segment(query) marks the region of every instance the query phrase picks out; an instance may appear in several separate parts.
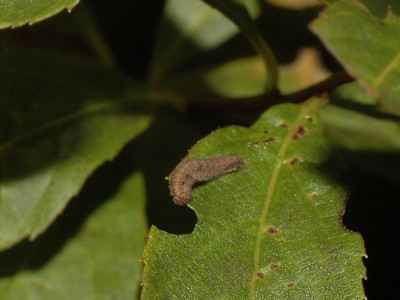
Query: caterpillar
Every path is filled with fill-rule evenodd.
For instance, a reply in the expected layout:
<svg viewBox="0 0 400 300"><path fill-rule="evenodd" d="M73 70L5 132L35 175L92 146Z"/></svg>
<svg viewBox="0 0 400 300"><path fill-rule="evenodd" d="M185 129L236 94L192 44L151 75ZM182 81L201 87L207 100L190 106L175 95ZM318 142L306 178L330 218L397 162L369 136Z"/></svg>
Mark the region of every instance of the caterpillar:
<svg viewBox="0 0 400 300"><path fill-rule="evenodd" d="M230 172L236 171L242 168L244 164L243 159L236 154L230 154L209 158L195 158L184 161L178 164L168 177L169 183L170 193L173 198L174 203L178 205L186 205L192 197L192 187L195 183L208 181Z"/></svg>

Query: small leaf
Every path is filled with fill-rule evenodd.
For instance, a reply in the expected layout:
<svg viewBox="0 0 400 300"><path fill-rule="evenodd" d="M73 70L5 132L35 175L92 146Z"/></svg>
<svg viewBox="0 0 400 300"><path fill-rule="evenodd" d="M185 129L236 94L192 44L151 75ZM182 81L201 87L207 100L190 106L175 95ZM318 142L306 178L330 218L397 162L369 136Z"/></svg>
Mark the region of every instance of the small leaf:
<svg viewBox="0 0 400 300"><path fill-rule="evenodd" d="M328 135L335 144L343 148L354 151L373 151L398 153L400 150L400 124L399 120L387 113L376 109L376 97L368 97L358 83L355 82L345 85L335 90L332 103L321 110L321 117L323 121Z"/></svg>
<svg viewBox="0 0 400 300"><path fill-rule="evenodd" d="M264 91L265 85L264 85L266 76L265 67L262 60L258 57L247 57L245 58L237 59L224 64L219 67L214 69L207 73L204 79L208 87L214 90L215 93L230 98L252 96L262 94Z"/></svg>
<svg viewBox="0 0 400 300"><path fill-rule="evenodd" d="M329 105L321 111L321 116L327 129L327 133L336 144L342 147L356 151L378 151L398 153L400 150L400 124L398 121L381 119L370 116L354 110L348 109L333 105Z"/></svg>
<svg viewBox="0 0 400 300"><path fill-rule="evenodd" d="M165 86L186 96L197 96L218 95L230 98L255 96L263 93L265 88L266 69L260 56L255 57L245 57L230 60L220 66L205 68L191 72L187 72L183 75L177 76L165 82ZM314 48L303 48L299 53L297 57L291 64L280 66L279 71L280 78L278 86L280 91L284 94L290 93L309 86L318 82L328 77L329 73L322 64L318 53Z"/></svg>
<svg viewBox="0 0 400 300"><path fill-rule="evenodd" d="M283 95L295 92L308 87L321 81L329 76L329 72L324 66L317 50L310 47L308 48L304 48L299 51L295 60L289 64L280 66L279 70L280 74L279 89Z"/></svg>
<svg viewBox="0 0 400 300"><path fill-rule="evenodd" d="M32 244L26 245L26 248L16 247L0 255L0 299L23 300L88 299L135 299L139 286L141 267L139 260L145 238L147 225L144 215L144 206L145 200L144 183L141 174L135 173L127 179L113 196L90 216L83 225L78 233L69 240L51 258L47 257L48 261L44 264L38 262L42 252L46 253L53 248L58 236L58 231L51 232L54 236L47 236L48 232ZM63 224L64 230L72 223L67 221L67 225ZM94 199L78 199L83 202ZM14 267L14 272L5 271Z"/></svg>
<svg viewBox="0 0 400 300"><path fill-rule="evenodd" d="M50 17L60 12L61 10L66 9L71 10L80 0L49 0L31 1L9 0L0 1L0 29L8 27L15 27L23 25L28 23L32 24L38 22L42 20Z"/></svg>
<svg viewBox="0 0 400 300"><path fill-rule="evenodd" d="M253 47L263 59L267 70L268 75L266 79L266 88L267 94L276 88L278 78L277 71L277 63L273 53L252 19L250 13L251 10L248 7L248 3L252 3L251 1L235 0L202 0L211 6L217 9L231 20L237 26Z"/></svg>
<svg viewBox="0 0 400 300"><path fill-rule="evenodd" d="M32 239L44 230L63 209L71 198L76 195L87 178L96 167L115 156L126 143L145 129L151 120L149 109L150 103L143 101L148 97L142 88L117 72L82 59L66 58L41 54L21 54L3 53L0 57L0 160L1 167L0 182L0 249L8 247L28 236Z"/></svg>
<svg viewBox="0 0 400 300"><path fill-rule="evenodd" d="M358 2L346 1L338 1L327 8L319 18L313 22L311 28L320 38L337 59L341 62L344 68L361 83L365 86L367 93L373 93L379 96L383 105L393 113L400 114L400 90L399 86L400 70L400 41L398 37L400 36L400 19L390 12L383 21L377 18Z"/></svg>
<svg viewBox="0 0 400 300"><path fill-rule="evenodd" d="M341 151L343 157L350 168L356 168L363 174L369 174L374 177L378 177L389 182L393 182L398 185L400 183L398 158L396 157L400 150L400 119L382 110L377 104L378 98L371 95L366 95L364 89L356 81L337 88L331 96L331 102L321 110L320 114L327 135L330 139Z"/></svg>
<svg viewBox="0 0 400 300"><path fill-rule="evenodd" d="M343 228L340 221L347 195L336 179L341 170L334 156L328 140L324 138L321 123L317 114L317 101L310 101L302 105L287 104L274 107L268 111L250 128L231 126L214 132L194 146L187 158L197 158L217 156L222 154L235 153L242 157L245 164L242 170L224 175L200 186L194 188L192 201L189 205L194 209L199 219L193 233L179 236L169 234L152 227L150 231L143 258L144 264L142 299L306 299L341 299L364 299L362 279L366 275L361 256L366 255L361 237Z"/></svg>
<svg viewBox="0 0 400 300"><path fill-rule="evenodd" d="M208 95L218 95L231 98L253 96L263 93L265 89L265 80L266 76L264 63L260 57L245 57L237 59L231 60L216 67L205 68L200 70L195 70L192 72L188 72L181 76L177 76L166 82L165 86L175 91L179 91L180 94L198 97L200 94L203 98Z"/></svg>
<svg viewBox="0 0 400 300"><path fill-rule="evenodd" d="M200 1L170 0L166 4L164 17L160 26L160 30L155 49L150 77L151 82L159 84L167 78L170 74L175 72L201 53L211 50L221 45L238 32L237 28L244 34L250 43L262 57L268 71L268 75L265 80L263 89L269 91L276 87L277 75L277 68L274 56L267 44L258 30L252 17L258 14L259 10L257 1L234 1L204 0L209 6Z"/></svg>
<svg viewBox="0 0 400 300"><path fill-rule="evenodd" d="M195 0L167 0L164 10L164 14L159 27L159 31L154 53L151 72L151 81L158 82L166 78L168 74L174 72L177 68L181 67L200 53L217 47L226 41L238 32L237 28L224 16L219 12L201 1Z"/></svg>

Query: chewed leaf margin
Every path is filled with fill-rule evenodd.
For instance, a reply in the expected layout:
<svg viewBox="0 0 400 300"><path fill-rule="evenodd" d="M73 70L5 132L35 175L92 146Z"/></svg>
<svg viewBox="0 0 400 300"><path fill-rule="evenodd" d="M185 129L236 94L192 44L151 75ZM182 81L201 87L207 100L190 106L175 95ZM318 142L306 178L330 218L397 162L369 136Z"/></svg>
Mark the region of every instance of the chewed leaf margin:
<svg viewBox="0 0 400 300"><path fill-rule="evenodd" d="M186 159L204 158L235 153L243 159L244 165L241 170L219 177L193 189L193 200L189 203L199 218L193 233L177 236L159 230L155 227L151 228L143 257L144 267L142 299L224 299L228 298L247 299L302 299L306 294L308 298L331 299L333 293L341 299L364 299L362 283L365 273L362 258L365 254L364 246L360 235L346 230L340 222L347 195L336 178L342 170L334 159L329 141L324 136L318 113L318 102L312 101L302 105L282 105L271 108L250 128L231 126L215 131L195 145Z"/></svg>

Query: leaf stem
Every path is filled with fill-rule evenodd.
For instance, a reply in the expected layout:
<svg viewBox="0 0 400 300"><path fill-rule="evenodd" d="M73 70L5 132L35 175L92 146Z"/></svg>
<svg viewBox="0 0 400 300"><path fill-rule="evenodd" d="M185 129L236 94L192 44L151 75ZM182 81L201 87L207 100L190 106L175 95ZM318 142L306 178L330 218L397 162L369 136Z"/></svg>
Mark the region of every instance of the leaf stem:
<svg viewBox="0 0 400 300"><path fill-rule="evenodd" d="M104 39L90 10L84 3L81 3L78 10L77 8L77 14L73 14L74 18L80 29L80 30L94 54L96 57L102 64L113 67L116 65L115 60L111 51Z"/></svg>

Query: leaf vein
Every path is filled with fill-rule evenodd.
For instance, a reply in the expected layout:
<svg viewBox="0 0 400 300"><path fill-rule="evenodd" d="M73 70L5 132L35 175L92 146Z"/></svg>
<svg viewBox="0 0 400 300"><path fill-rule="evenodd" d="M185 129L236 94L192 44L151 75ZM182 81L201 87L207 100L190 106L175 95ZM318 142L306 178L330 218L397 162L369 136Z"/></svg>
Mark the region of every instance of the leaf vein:
<svg viewBox="0 0 400 300"><path fill-rule="evenodd" d="M303 106L297 117L293 123L290 127L286 136L278 153L277 158L268 187L267 193L263 209L260 216L258 229L256 237L255 249L254 258L254 267L250 283L250 299L255 299L255 290L257 277L257 273L259 270L260 253L261 249L261 243L264 233L264 226L267 216L274 192L278 177L282 164L284 161L286 151L292 140L292 138L298 128L297 128L306 113L306 106Z"/></svg>

